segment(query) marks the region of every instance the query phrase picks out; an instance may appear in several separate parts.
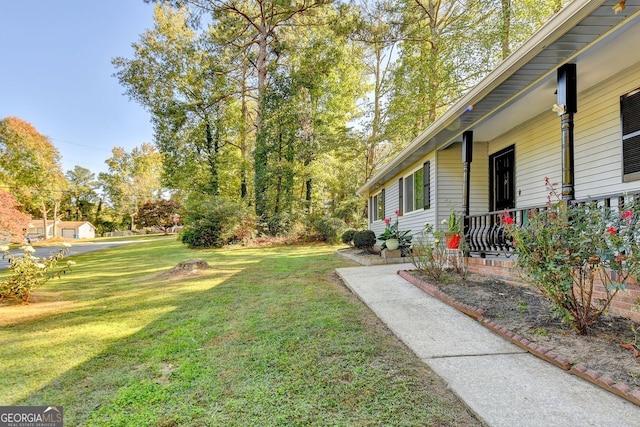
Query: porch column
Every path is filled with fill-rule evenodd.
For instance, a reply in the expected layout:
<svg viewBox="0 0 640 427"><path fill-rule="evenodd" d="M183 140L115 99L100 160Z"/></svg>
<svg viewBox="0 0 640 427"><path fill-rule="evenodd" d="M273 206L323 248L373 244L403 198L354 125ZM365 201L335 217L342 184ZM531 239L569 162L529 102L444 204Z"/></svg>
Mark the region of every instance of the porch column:
<svg viewBox="0 0 640 427"><path fill-rule="evenodd" d="M554 109L561 118L562 146L562 200L567 201L575 199L574 180L574 115L577 111L577 91L576 64L565 64L558 69L557 100L557 104Z"/></svg>
<svg viewBox="0 0 640 427"><path fill-rule="evenodd" d="M562 140L562 201L569 201L575 199L574 182L574 117L573 113L566 113L561 116Z"/></svg>
<svg viewBox="0 0 640 427"><path fill-rule="evenodd" d="M462 151L463 173L463 235L467 237L470 225L469 221L470 207L470 175L472 158L473 144L473 131L465 131L462 136Z"/></svg>

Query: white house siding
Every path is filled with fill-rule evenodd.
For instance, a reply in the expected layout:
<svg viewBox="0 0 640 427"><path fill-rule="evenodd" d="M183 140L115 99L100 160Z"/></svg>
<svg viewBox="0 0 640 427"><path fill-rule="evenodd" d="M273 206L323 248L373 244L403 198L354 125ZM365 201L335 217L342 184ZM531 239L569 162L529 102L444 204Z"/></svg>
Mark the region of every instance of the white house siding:
<svg viewBox="0 0 640 427"><path fill-rule="evenodd" d="M94 238L95 236L95 228L89 223L84 223L78 227L78 237L81 238Z"/></svg>
<svg viewBox="0 0 640 427"><path fill-rule="evenodd" d="M400 220L400 230L411 230L410 234L415 236L419 235L422 231L426 222L433 224L435 223L435 215L437 203L437 176L436 172L438 167L433 152L423 158L418 162L414 163L411 167L405 169L402 175L398 175L395 179L396 187L398 187L398 179L401 177L405 178L419 169L422 168L424 163L428 161L430 162L431 202L431 207L426 210L422 208L409 212L405 212ZM396 209L400 206L396 203Z"/></svg>
<svg viewBox="0 0 640 427"><path fill-rule="evenodd" d="M386 217L396 220L394 212L398 207L399 202L397 178L396 181L392 180L384 184L385 194L384 214L383 219L378 220L370 224L370 228L377 236L383 232L386 226L383 220Z"/></svg>
<svg viewBox="0 0 640 427"><path fill-rule="evenodd" d="M399 179L404 178L418 169L427 161L431 162L430 170L431 174L431 208L426 210L422 209L418 209L411 212L403 212L402 216L398 218L400 231L410 230L411 235L416 236L420 234L423 229L425 222L435 223L435 214L437 202L436 193L437 189L436 158L433 152L428 155L404 170L402 173L395 176L384 184L385 192L385 216L395 221L396 217L394 212L400 208L399 201ZM377 235L381 234L385 228L385 223L381 220L370 223L370 229L374 231Z"/></svg>
<svg viewBox="0 0 640 427"><path fill-rule="evenodd" d="M489 170L488 149L489 145L487 142L475 141L473 148L473 155L470 170L470 203L469 210L470 214L481 214L486 213L489 209ZM464 166L460 162L460 169Z"/></svg>
<svg viewBox="0 0 640 427"><path fill-rule="evenodd" d="M640 87L640 63L602 82L593 88L578 95L578 111L575 115L575 192L578 199L636 190L640 189L640 181L623 183L622 173L622 144L620 110L620 96Z"/></svg>
<svg viewBox="0 0 640 427"><path fill-rule="evenodd" d="M451 210L453 209L461 213L463 202L463 172L461 142L456 142L445 149L438 152L436 188L437 200L437 218L435 221L441 229L441 221L448 218Z"/></svg>
<svg viewBox="0 0 640 427"><path fill-rule="evenodd" d="M545 203L547 199L548 191L545 185L545 177L549 178L551 182L561 182L561 132L560 119L550 110L545 112L489 142L488 155L493 154L511 145L515 146L515 179L516 207L521 208L538 206ZM489 166L487 161L486 165L487 171Z"/></svg>

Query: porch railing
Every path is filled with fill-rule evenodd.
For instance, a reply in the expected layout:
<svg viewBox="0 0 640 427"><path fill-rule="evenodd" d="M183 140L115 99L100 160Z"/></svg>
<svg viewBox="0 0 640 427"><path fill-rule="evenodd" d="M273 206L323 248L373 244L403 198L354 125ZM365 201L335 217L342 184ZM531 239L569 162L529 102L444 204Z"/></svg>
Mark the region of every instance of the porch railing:
<svg viewBox="0 0 640 427"><path fill-rule="evenodd" d="M509 209L509 210L489 212L484 214L476 215L471 215L465 218L465 236L466 246L470 254L484 256L488 255L510 255L514 251L501 219L505 215L511 216L518 225L522 225L522 218L527 216L528 210Z"/></svg>
<svg viewBox="0 0 640 427"><path fill-rule="evenodd" d="M470 215L465 218L465 235L466 245L470 254L474 256L500 255L509 256L513 254L513 247L502 223L502 217L506 215L511 216L517 225L525 225L531 213L546 209L547 205L523 209L509 209L501 211L496 211L478 215ZM618 210L622 210L631 200L640 201L640 192L635 193L623 193L594 198L584 199L571 201L572 204L579 204L595 202L600 206Z"/></svg>

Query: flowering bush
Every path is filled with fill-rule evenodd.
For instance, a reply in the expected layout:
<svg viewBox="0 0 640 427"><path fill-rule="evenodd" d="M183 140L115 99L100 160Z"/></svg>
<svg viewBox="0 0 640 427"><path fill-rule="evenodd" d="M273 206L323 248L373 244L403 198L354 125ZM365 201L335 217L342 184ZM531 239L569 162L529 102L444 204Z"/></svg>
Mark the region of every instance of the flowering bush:
<svg viewBox="0 0 640 427"><path fill-rule="evenodd" d="M0 299L11 298L27 303L34 289L43 285L53 276L59 276L71 270L75 262L68 260L64 268L56 270L57 264L68 252L71 245L65 242L62 248L55 254L47 258L46 257L40 258L34 256L35 249L29 245L21 247L24 252L23 257L16 257L10 252L8 246L0 246L0 251L3 254L2 259L8 258L10 264L9 268L11 272L8 278L0 281Z"/></svg>
<svg viewBox="0 0 640 427"><path fill-rule="evenodd" d="M400 246L408 246L411 242L412 238L409 234L410 230L403 231L399 231L398 217L400 213L398 209L395 212L396 218L395 223L391 225L391 219L387 217L384 221L386 225L385 231L376 238L383 241L382 247L385 248L386 246L386 241L390 239L397 239Z"/></svg>
<svg viewBox="0 0 640 427"><path fill-rule="evenodd" d="M547 178L546 183L549 190L549 197L546 209L531 212L522 225L517 225L511 216L503 215L502 222L511 238L518 265L532 280L538 290L549 299L554 310L580 334L586 334L588 326L598 320L600 316L609 306L612 299L629 281L640 273L640 224L638 220L640 213L640 204L636 202L629 203L621 209L600 206L595 202L580 204L569 204L561 201L554 184L550 184ZM594 288L599 283L604 287L604 298L594 297Z"/></svg>

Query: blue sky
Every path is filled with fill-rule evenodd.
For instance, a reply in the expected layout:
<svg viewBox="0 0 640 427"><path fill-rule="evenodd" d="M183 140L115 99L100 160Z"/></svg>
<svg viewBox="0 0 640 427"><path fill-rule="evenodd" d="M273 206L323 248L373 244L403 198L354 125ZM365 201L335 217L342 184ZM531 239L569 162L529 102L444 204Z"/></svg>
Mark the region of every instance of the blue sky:
<svg viewBox="0 0 640 427"><path fill-rule="evenodd" d="M108 170L104 161L111 156L111 149L117 145L129 150L145 142L152 142L152 128L149 114L139 105L124 95L124 89L113 75L115 71L110 59L117 56L132 58L131 44L138 41L142 33L153 26L153 5L140 0L0 0L0 108L0 118L14 116L31 123L42 134L49 137L62 156L62 166L64 173L78 164L96 173Z"/></svg>

